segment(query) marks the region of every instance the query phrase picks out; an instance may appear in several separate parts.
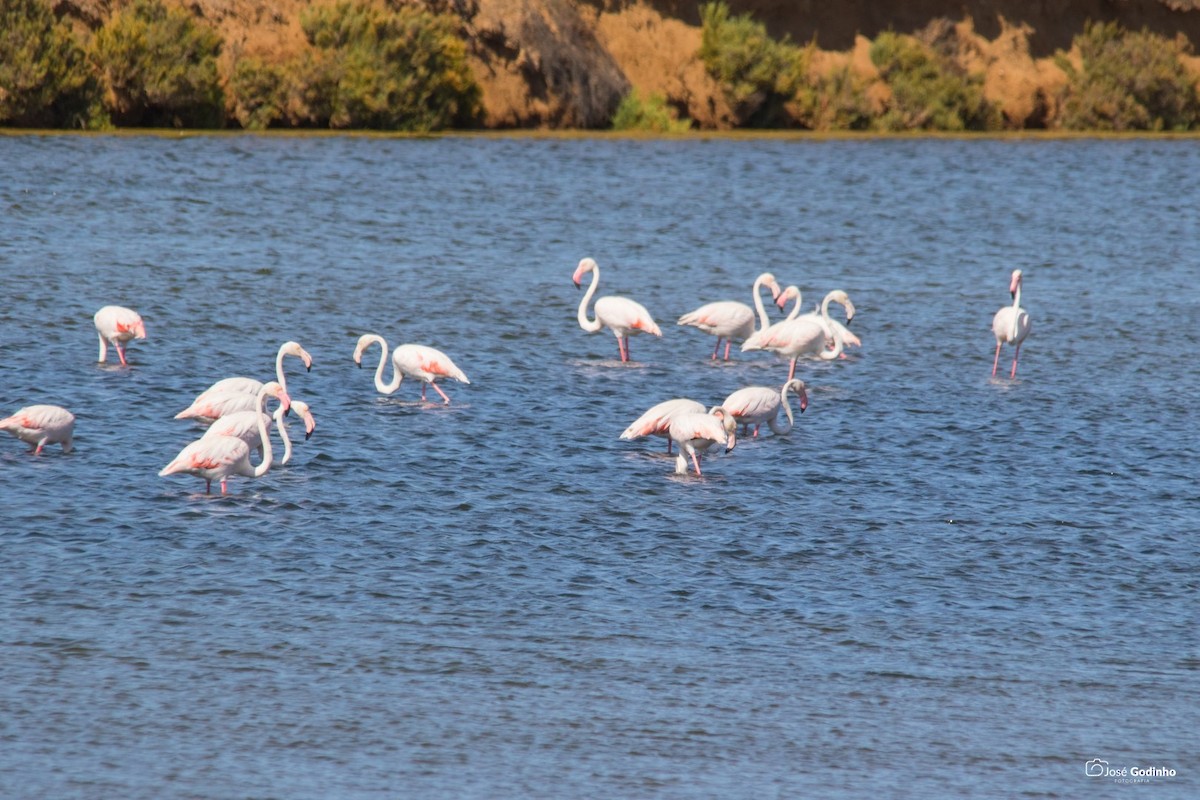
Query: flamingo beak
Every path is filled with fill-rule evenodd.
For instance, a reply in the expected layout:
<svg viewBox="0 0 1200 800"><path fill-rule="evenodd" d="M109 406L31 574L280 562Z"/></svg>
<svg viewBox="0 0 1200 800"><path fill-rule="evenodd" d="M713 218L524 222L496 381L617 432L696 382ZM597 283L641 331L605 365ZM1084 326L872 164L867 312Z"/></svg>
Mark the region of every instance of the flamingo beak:
<svg viewBox="0 0 1200 800"><path fill-rule="evenodd" d="M800 410L802 414L806 409L808 404L808 400L806 392L802 392L800 395Z"/></svg>

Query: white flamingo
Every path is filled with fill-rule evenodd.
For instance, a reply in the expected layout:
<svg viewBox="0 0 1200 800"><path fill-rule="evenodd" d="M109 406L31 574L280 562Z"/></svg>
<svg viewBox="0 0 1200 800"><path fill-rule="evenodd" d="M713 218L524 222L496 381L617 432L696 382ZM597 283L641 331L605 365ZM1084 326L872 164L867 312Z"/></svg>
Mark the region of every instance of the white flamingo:
<svg viewBox="0 0 1200 800"><path fill-rule="evenodd" d="M196 475L206 480L206 493L210 493L212 480L219 480L222 494L226 494L228 477L235 475L258 478L266 474L271 467L272 449L265 422L266 416L263 411L267 396L276 395L285 407L290 404L290 399L279 384L273 381L266 384L255 397L257 417L256 423L263 450L262 460L256 467L250 463L251 447L242 439L235 436L217 436L210 438L201 438L189 444L165 467L159 473L160 477L181 473Z"/></svg>
<svg viewBox="0 0 1200 800"><path fill-rule="evenodd" d="M175 415L174 419L191 419L203 425L210 425L224 416L243 411L253 410L257 408L257 395L234 390L212 392L205 392L186 409ZM266 391L281 401L284 405L285 413L290 404L290 398L282 385L275 381L268 381L259 392Z"/></svg>
<svg viewBox="0 0 1200 800"><path fill-rule="evenodd" d="M996 348L992 373L992 377L996 375L1001 347L1006 343L1014 345L1015 349L1010 378L1015 378L1020 348L1022 343L1032 329L1029 314L1020 305L1022 281L1022 271L1017 269L1012 272L1009 289L1013 299L1012 305L1001 308L993 317L992 329L996 339Z"/></svg>
<svg viewBox="0 0 1200 800"><path fill-rule="evenodd" d="M292 457L293 449L285 421L286 411L281 403L270 417L256 409L235 412L221 417L210 426L201 438L208 439L220 436L234 436L246 442L248 446L262 457L263 447L258 425L260 418L269 432L273 421L278 431L284 447L284 452L277 464L286 465ZM305 427L305 440L309 439L315 430L316 424L308 404L299 400L291 400L291 407L301 419Z"/></svg>
<svg viewBox="0 0 1200 800"><path fill-rule="evenodd" d="M101 308L95 313L93 318L99 339L99 349L98 362L105 362L107 357L107 346L112 343L117 352L121 365L127 365L126 352L126 344L133 339L146 339L146 332L143 319L136 311L122 306L109 305Z"/></svg>
<svg viewBox="0 0 1200 800"><path fill-rule="evenodd" d="M808 318L815 318L820 317L828 321L829 326L840 336L844 348L855 347L861 347L861 339L844 324L831 316L828 312L828 305L833 302L837 302L843 305L847 315L847 324L851 321L856 311L845 292L840 290L835 290L828 293L822 301L821 310L800 316ZM846 358L844 350L840 358Z"/></svg>
<svg viewBox="0 0 1200 800"><path fill-rule="evenodd" d="M450 403L450 397L434 382L441 378L449 378L465 384L470 384L469 379L444 352L434 348L415 344L406 344L396 347L392 354L393 379L385 384L383 376L388 354L388 345L382 336L375 334L364 334L358 339L353 356L355 363L361 368L362 355L372 344L379 344L381 348L380 360L374 377L376 389L383 394L392 394L398 390L405 375L421 380L421 401L426 401L426 385L431 386L442 396L445 405Z"/></svg>
<svg viewBox="0 0 1200 800"><path fill-rule="evenodd" d="M709 413L687 413L677 416L672 422L669 429L669 436L679 447L675 469L676 474L687 474L687 460L685 456L690 456L697 476L701 476L700 455L714 445L723 444L727 453L733 450L736 444L736 421L723 407L713 407Z"/></svg>
<svg viewBox="0 0 1200 800"><path fill-rule="evenodd" d="M626 428L619 438L625 440L631 440L650 435L660 436L667 440L667 454L672 452L672 441L669 435L670 424L678 415L686 413L705 413L705 405L693 400L684 398L676 398L654 405Z"/></svg>
<svg viewBox="0 0 1200 800"><path fill-rule="evenodd" d="M824 360L835 360L842 354L843 341L840 333L830 324L829 307L830 302L839 302L845 306L848 320L853 318L854 306L843 291L836 290L828 294L822 304L820 314L800 316L774 324L767 329L756 333L743 344L743 351L766 350L774 352L791 360L787 381L793 379L798 358L803 355L812 355ZM826 349L831 341L833 349Z"/></svg>
<svg viewBox="0 0 1200 800"><path fill-rule="evenodd" d="M597 299L594 306L595 320L588 319L588 306L598 287L601 271L593 258L584 258L579 262L572 279L575 286L580 287L583 276L589 272L593 273L593 278L578 308L577 317L579 324L585 332L596 332L608 326L617 338L621 362L629 361L628 336L645 333L661 338L662 332L649 313L642 305L630 299L617 296L607 296Z"/></svg>
<svg viewBox="0 0 1200 800"><path fill-rule="evenodd" d="M209 395L221 395L237 392L255 395L264 385L263 381L247 377L230 377L218 381L198 395L192 403L202 405L210 399ZM291 356L301 359L307 371L311 371L313 361L311 355L296 341L287 341L281 345L277 352L275 363L276 380L287 392L287 383L284 367L284 357Z"/></svg>
<svg viewBox="0 0 1200 800"><path fill-rule="evenodd" d="M73 450L74 415L64 408L54 405L39 404L22 408L10 416L0 420L0 431L7 431L20 440L33 445L32 454L39 455L46 444L60 443L65 454Z"/></svg>
<svg viewBox="0 0 1200 800"><path fill-rule="evenodd" d="M760 330L771 324L760 294L761 287L765 285L771 290L773 299L778 299L781 289L772 273L761 273L754 282L752 289L754 308L738 301L720 301L706 304L680 317L676 324L695 327L705 333L716 336L716 343L711 359L717 360L722 339L726 339L724 359L728 362L732 341L742 342L755 332L756 311Z"/></svg>
<svg viewBox="0 0 1200 800"><path fill-rule="evenodd" d="M753 425L753 437L758 438L760 425L766 421L774 435L782 435L790 432L794 424L794 419L787 392L792 391L799 399L799 407L802 414L807 409L808 399L804 382L797 379L791 379L783 385L780 390L764 386L752 386L739 389L729 395L721 405L733 416L736 421L746 429ZM787 419L786 426L778 421L779 412L782 407Z"/></svg>

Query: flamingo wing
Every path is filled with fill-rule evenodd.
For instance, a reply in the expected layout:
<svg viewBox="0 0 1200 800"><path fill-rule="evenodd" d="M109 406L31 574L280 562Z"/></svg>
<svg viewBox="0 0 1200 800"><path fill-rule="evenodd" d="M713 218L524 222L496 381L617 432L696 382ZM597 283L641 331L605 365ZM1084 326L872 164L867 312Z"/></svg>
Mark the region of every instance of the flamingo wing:
<svg viewBox="0 0 1200 800"><path fill-rule="evenodd" d="M754 328L755 315L753 309L743 303L735 301L720 301L707 304L679 318L677 324L695 327L706 333L727 337L741 334L748 335Z"/></svg>
<svg viewBox="0 0 1200 800"><path fill-rule="evenodd" d="M596 301L594 306L596 317L606 326L623 335L637 332L648 333L658 337L662 337L662 332L645 307L631 299L615 296L605 296Z"/></svg>
<svg viewBox="0 0 1200 800"><path fill-rule="evenodd" d="M753 424L764 421L777 413L780 402L780 397L777 391L767 387L753 386L742 388L729 395L721 405L742 424Z"/></svg>
<svg viewBox="0 0 1200 800"><path fill-rule="evenodd" d="M653 434L666 435L673 419L678 416L685 413L704 413L704 406L700 402L684 398L676 398L658 404L649 409L629 426L625 430L619 438L630 440Z"/></svg>

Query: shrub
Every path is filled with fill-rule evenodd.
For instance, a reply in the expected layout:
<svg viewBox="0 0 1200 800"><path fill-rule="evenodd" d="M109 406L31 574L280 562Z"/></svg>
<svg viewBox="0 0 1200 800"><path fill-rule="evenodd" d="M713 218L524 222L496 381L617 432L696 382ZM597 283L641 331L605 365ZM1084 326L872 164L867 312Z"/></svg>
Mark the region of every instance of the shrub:
<svg viewBox="0 0 1200 800"><path fill-rule="evenodd" d="M914 129L953 131L991 129L999 126L999 113L984 100L982 88L982 77L965 75L947 59L938 55L913 37L900 35L889 31L880 34L870 46L870 56L892 93L892 100L882 116L875 121L876 127L894 131Z"/></svg>
<svg viewBox="0 0 1200 800"><path fill-rule="evenodd" d="M49 5L39 0L0 0L0 123L22 127L101 127L104 123L103 111L99 104L98 85L92 76L84 53L68 26L55 18Z"/></svg>
<svg viewBox="0 0 1200 800"><path fill-rule="evenodd" d="M229 90L233 104L233 115L240 125L247 130L263 130L283 120L285 116L289 86L288 76L284 65L263 62L256 58L248 57L237 60L230 78Z"/></svg>
<svg viewBox="0 0 1200 800"><path fill-rule="evenodd" d="M662 95L652 94L643 99L635 92L630 92L622 100L613 116L612 125L614 130L646 131L660 133L678 133L688 131L691 127L690 119L677 119Z"/></svg>
<svg viewBox="0 0 1200 800"><path fill-rule="evenodd" d="M841 66L826 74L813 74L808 66L817 46L813 43L804 48L801 60L805 76L792 104L792 115L802 126L815 130L864 130L870 128L873 112L866 94L867 83L848 66Z"/></svg>
<svg viewBox="0 0 1200 800"><path fill-rule="evenodd" d="M1194 127L1200 117L1200 107L1193 79L1184 67L1180 57L1191 53L1191 44L1181 35L1172 41L1143 29L1140 33L1127 32L1116 23L1092 23L1073 40L1082 58L1082 66L1078 70L1060 50L1055 61L1067 74L1068 80L1060 100L1060 114L1056 122L1062 128L1114 130L1184 130Z"/></svg>
<svg viewBox="0 0 1200 800"><path fill-rule="evenodd" d="M135 0L132 4L110 19L96 34L91 50L91 57L100 73L106 92L106 101L115 122L121 126L216 127L224 123L223 97L218 78L216 59L222 42L216 32L197 23L191 15L181 9L168 9L158 0Z"/></svg>
<svg viewBox="0 0 1200 800"><path fill-rule="evenodd" d="M299 79L293 88L298 104L313 123L338 128L359 127L416 131L429 131L456 125L472 125L478 118L480 93L466 62L466 45L456 34L456 19L405 5L393 11L368 3L341 2L331 6L312 6L302 13L301 24L313 50L297 67Z"/></svg>
<svg viewBox="0 0 1200 800"><path fill-rule="evenodd" d="M747 14L731 18L728 6L723 2L710 2L701 6L702 40L699 55L707 70L721 86L739 123L757 128L785 124L790 121L784 105L793 98L803 79L800 50L786 41L779 42L772 39L763 24L755 21Z"/></svg>

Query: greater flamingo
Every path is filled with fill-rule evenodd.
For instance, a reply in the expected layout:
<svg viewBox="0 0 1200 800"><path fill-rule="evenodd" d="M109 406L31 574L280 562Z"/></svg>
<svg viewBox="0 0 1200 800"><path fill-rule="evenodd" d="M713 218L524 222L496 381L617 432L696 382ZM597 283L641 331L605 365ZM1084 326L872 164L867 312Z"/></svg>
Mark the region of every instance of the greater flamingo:
<svg viewBox="0 0 1200 800"><path fill-rule="evenodd" d="M272 449L265 422L266 415L263 411L267 396L274 394L284 406L290 405L290 399L279 384L273 381L267 383L255 396L256 423L263 450L261 462L255 467L250 462L251 447L242 439L235 436L217 436L210 438L201 438L189 444L165 467L159 473L160 477L180 473L196 475L206 480L206 493L210 493L212 480L219 480L222 494L226 494L228 477L235 475L258 478L266 474L271 467Z"/></svg>
<svg viewBox="0 0 1200 800"><path fill-rule="evenodd" d="M290 461L293 449L284 419L286 412L281 403L271 417L255 409L236 412L221 417L210 426L201 438L208 439L220 436L234 436L243 440L262 457L263 449L258 426L260 416L269 433L272 420L277 428L284 447L284 454L277 464L284 465ZM307 403L299 400L291 400L291 407L305 424L305 440L310 438L316 427L315 420Z"/></svg>
<svg viewBox="0 0 1200 800"><path fill-rule="evenodd" d="M625 440L632 440L653 434L667 439L667 454L672 452L672 441L669 435L670 425L674 418L685 413L705 413L705 405L693 400L684 398L677 398L662 402L652 407L626 428L619 438Z"/></svg>
<svg viewBox="0 0 1200 800"><path fill-rule="evenodd" d="M854 312L853 305L844 291L836 290L828 294L823 302L820 314L800 316L774 324L765 330L757 332L743 344L742 351L769 350L791 360L787 381L793 379L798 358L803 355L814 355L823 360L835 360L842 354L843 342L841 335L830 323L829 305L832 301L842 303L845 307L848 319L852 319ZM831 340L833 345L832 350L826 347Z"/></svg>
<svg viewBox="0 0 1200 800"><path fill-rule="evenodd" d="M670 425L669 436L679 446L675 470L676 474L687 474L687 461L685 454L690 456L697 476L702 476L699 460L700 455L716 444L724 444L726 453L733 450L736 444L736 420L723 408L719 406L711 409L709 413L687 413L677 416Z"/></svg>
<svg viewBox="0 0 1200 800"><path fill-rule="evenodd" d="M358 339L354 353L354 361L361 368L362 355L372 344L379 344L381 348L380 360L375 375L375 386L379 392L390 395L397 391L405 375L421 380L421 401L426 401L426 386L432 386L441 396L447 406L451 398L434 382L441 378L449 378L468 385L470 381L446 354L437 349L423 345L407 344L397 346L392 354L393 376L391 382L385 384L383 377L388 351L388 345L381 335L365 334Z"/></svg>
<svg viewBox="0 0 1200 800"><path fill-rule="evenodd" d="M843 305L847 315L847 324L851 321L856 311L853 305L849 301L848 296L843 290L835 290L828 293L822 301L821 312L811 312L803 316L809 318L815 318L820 317L826 320L831 328L840 336L844 348L853 347L861 347L861 339L845 325L828 314L828 305L833 302L837 302ZM844 351L839 357L846 358Z"/></svg>
<svg viewBox="0 0 1200 800"><path fill-rule="evenodd" d="M257 395L238 391L221 391L219 392L206 392L188 408L175 415L174 419L192 419L203 425L209 425L224 416L242 411L258 408ZM290 407L290 398L281 384L275 381L268 381L259 392L266 391L280 400L285 411Z"/></svg>
<svg viewBox="0 0 1200 800"><path fill-rule="evenodd" d="M230 377L218 381L198 395L193 404L205 402L210 394L224 394L232 392L237 392L255 395L262 387L265 382L253 378L245 377ZM313 361L309 353L298 343L294 341L287 341L281 345L277 352L275 363L276 381L287 391L287 382L284 370L284 359L288 356L298 357L303 362L307 371L311 371Z"/></svg>
<svg viewBox="0 0 1200 800"><path fill-rule="evenodd" d="M711 358L717 360L722 338L726 340L724 359L728 362L732 341L742 342L755 332L755 317L757 312L760 330L771 324L760 294L761 287L765 285L771 290L773 300L780 296L780 288L772 273L763 273L755 279L752 289L754 308L738 301L720 301L706 304L679 318L677 324L695 327L705 333L716 336L717 341Z"/></svg>
<svg viewBox="0 0 1200 800"><path fill-rule="evenodd" d="M758 438L760 425L765 421L775 435L782 435L790 432L794 424L794 418L787 395L790 390L799 398L799 405L801 414L807 409L808 399L804 382L797 379L791 379L783 385L780 390L764 386L755 386L745 387L730 394L721 405L731 414L738 423L746 428L753 426L753 437ZM781 406L788 420L786 425L779 424L778 417Z"/></svg>
<svg viewBox="0 0 1200 800"><path fill-rule="evenodd" d="M126 343L135 338L146 339L146 332L143 319L136 311L122 306L109 305L101 308L94 314L94 322L99 338L99 349L98 362L106 362L108 344L112 344L116 350L121 364L127 366L126 352Z"/></svg>
<svg viewBox="0 0 1200 800"><path fill-rule="evenodd" d="M1018 268L1012 272L1009 289L1013 299L1012 305L1001 308L993 317L992 329L996 339L996 348L992 373L992 377L996 375L1001 347L1006 343L1014 345L1015 349L1010 378L1015 378L1021 344L1030 332L1031 324L1029 315L1020 305L1022 281L1022 271Z"/></svg>
<svg viewBox="0 0 1200 800"><path fill-rule="evenodd" d="M40 454L45 444L60 443L65 454L73 450L73 433L75 418L71 412L59 406L41 404L24 407L8 417L0 420L0 430L9 432L18 439L34 446L32 450L33 454Z"/></svg>
<svg viewBox="0 0 1200 800"><path fill-rule="evenodd" d="M610 327L617 339L621 361L629 362L629 336L646 332L657 337L663 336L661 330L644 307L631 299L617 296L607 296L597 299L594 306L595 320L588 320L588 306L598 287L600 272L596 261L589 257L580 261L573 275L573 283L580 288L583 276L589 272L593 273L593 278L578 308L577 319L582 329L590 333L599 331L604 327Z"/></svg>

